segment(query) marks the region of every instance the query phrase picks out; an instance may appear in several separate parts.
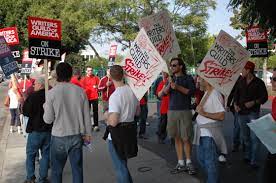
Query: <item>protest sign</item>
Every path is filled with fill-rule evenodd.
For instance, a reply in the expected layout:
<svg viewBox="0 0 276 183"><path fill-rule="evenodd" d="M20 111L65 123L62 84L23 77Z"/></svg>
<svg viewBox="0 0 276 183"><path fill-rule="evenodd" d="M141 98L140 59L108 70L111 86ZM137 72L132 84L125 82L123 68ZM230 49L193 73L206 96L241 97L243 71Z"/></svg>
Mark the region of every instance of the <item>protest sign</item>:
<svg viewBox="0 0 276 183"><path fill-rule="evenodd" d="M2 36L0 36L0 65L6 77L12 74L13 73L18 72L19 69L18 68L16 61L14 61L14 59L11 53L11 51L9 47L6 42L5 38Z"/></svg>
<svg viewBox="0 0 276 183"><path fill-rule="evenodd" d="M246 35L247 49L251 54L251 57L268 57L268 50L267 35L267 31L265 31L261 32L259 27L257 26L251 26L253 27L249 27L246 31Z"/></svg>
<svg viewBox="0 0 276 183"><path fill-rule="evenodd" d="M163 10L156 14L146 17L142 18L138 23L140 28L144 28L148 36L152 43L163 58L164 60L168 62L171 58L176 57L181 53L180 48L175 35L171 21L171 20L167 11Z"/></svg>
<svg viewBox="0 0 276 183"><path fill-rule="evenodd" d="M214 43L207 53L197 70L197 74L202 78L209 82L212 86L222 93L227 96L229 95L243 68L247 61L250 55L248 51L242 47L239 42L238 42L232 37L228 34L222 30L221 30Z"/></svg>
<svg viewBox="0 0 276 183"><path fill-rule="evenodd" d="M21 74L30 74L32 70L33 59L31 58L29 58L29 52L28 50L24 50L23 53L22 66L21 70Z"/></svg>
<svg viewBox="0 0 276 183"><path fill-rule="evenodd" d="M8 27L6 28L0 29L0 36L4 36L4 38L5 38L8 45L10 46L19 44L19 40L18 36L17 29L16 27Z"/></svg>
<svg viewBox="0 0 276 183"><path fill-rule="evenodd" d="M247 124L249 127L256 135L260 140L266 147L270 152L271 154L275 154L276 152L276 123L275 123L273 118L272 118L271 114L268 114L256 120L252 120L252 122Z"/></svg>
<svg viewBox="0 0 276 183"><path fill-rule="evenodd" d="M111 45L110 49L109 54L108 66L110 67L114 65L115 63L116 53L117 49L117 45Z"/></svg>
<svg viewBox="0 0 276 183"><path fill-rule="evenodd" d="M129 52L121 64L125 72L126 81L129 85L136 96L139 101L148 90L152 84L158 76L166 63L165 62L149 39L144 29L142 28L135 39L130 48Z"/></svg>
<svg viewBox="0 0 276 183"><path fill-rule="evenodd" d="M28 26L29 48L29 57L32 58L49 59L56 60L60 60L61 58L61 21L57 20L48 19L35 17L28 17Z"/></svg>

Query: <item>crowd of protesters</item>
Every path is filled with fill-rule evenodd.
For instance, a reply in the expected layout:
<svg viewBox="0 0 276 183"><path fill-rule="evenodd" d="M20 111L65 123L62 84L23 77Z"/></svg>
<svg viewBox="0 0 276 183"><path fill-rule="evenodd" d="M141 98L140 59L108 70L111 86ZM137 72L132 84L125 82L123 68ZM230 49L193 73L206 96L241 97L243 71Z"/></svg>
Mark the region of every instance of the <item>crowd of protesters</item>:
<svg viewBox="0 0 276 183"><path fill-rule="evenodd" d="M133 183L132 178L127 166L127 159L137 156L138 149L137 138L146 139L146 124L148 113L148 94L147 92L139 102L128 85L124 83L124 74L121 66L113 66L107 70L107 75L100 79L93 72L93 68L87 67L86 76L82 77L80 70L74 69L67 63L58 63L55 72L56 81L45 97L45 81L43 75L33 79L27 78L18 81L13 77L9 85L7 106L9 107L11 115L10 133L13 133L15 125L19 134L24 133L28 134L26 152L26 170L27 174L25 183L32 183L36 182L35 171L35 159L40 151L41 156L38 182L48 182L48 170L51 166L51 183L61 183L63 170L68 156L71 164L74 183L83 182L83 165L82 146L86 143L91 143L91 130L96 132L100 131L98 115L99 91L102 98L102 105L106 126L105 137L116 174L118 183ZM226 111L231 111L234 117L233 142L233 151L238 151L243 148L244 156L242 160L254 169L258 168L257 154L260 142L256 136L246 124L260 117L260 106L268 100L268 94L264 82L254 75L255 64L251 62L247 62L226 103L224 97L211 84L199 77L194 78L188 74L183 60L179 58L173 58L169 65L172 75L162 71L162 77L158 78L153 86L153 90L158 100L157 104L159 125L157 129L158 142L163 144L168 136L175 144L177 163L170 173L175 174L183 172L193 175L197 173L196 169L192 160L192 145L195 144L197 157L200 166L205 173L207 183L220 183L219 162L225 162L228 152L222 128ZM267 158L265 176L268 182L275 182L275 175L272 170L275 166L275 155L269 154ZM272 89L276 91L276 71L274 70L272 80ZM272 115L276 120L276 99L273 99ZM195 104L192 104L192 97L196 97ZM93 111L90 116L91 107Z"/></svg>

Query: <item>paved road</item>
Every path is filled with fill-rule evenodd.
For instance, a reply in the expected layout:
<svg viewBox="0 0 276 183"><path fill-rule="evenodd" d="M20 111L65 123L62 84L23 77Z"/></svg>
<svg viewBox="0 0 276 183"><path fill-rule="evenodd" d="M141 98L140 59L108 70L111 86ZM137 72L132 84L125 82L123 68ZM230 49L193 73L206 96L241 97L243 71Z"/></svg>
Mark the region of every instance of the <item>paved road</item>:
<svg viewBox="0 0 276 183"><path fill-rule="evenodd" d="M156 104L149 104L149 116L148 121L151 125L147 127L147 136L150 137L146 140L139 140L139 145L140 149L138 158L130 160L130 168L134 178L135 182L156 182L160 183L175 182L188 182L186 183L199 182L195 179L202 180L203 175L200 170L198 175L193 178L184 173L179 175L170 175L169 169L175 166L176 162L176 155L174 147L170 144L169 140L164 144L158 144L155 133L158 123L156 115ZM5 133L7 134L2 134L7 138L0 140L0 176L0 182L2 183L22 182L25 175L24 160L25 162L25 141L22 135ZM241 152L231 153L233 118L231 114L227 112L226 119L223 123L223 129L229 149L228 161L226 165L221 165L221 183L242 183L244 182L258 183L260 179L261 171L254 171L242 162L242 156ZM96 147L92 153L85 152L84 155L85 160L84 164L85 170L85 182L102 182L104 183L115 182L114 174L105 142L101 139L104 127L101 123L101 132L97 133L93 133L93 147ZM69 183L71 182L71 172L67 163L64 175L64 182ZM3 125L3 120L7 113L3 109L2 99L1 101L1 114L0 126ZM259 154L261 162L265 158L266 150L262 145ZM270 112L271 101L265 104L263 111L262 109L263 114ZM151 168L153 170L143 173L137 170L144 166ZM4 88L0 86L0 99L3 98ZM8 130L8 124L4 127ZM196 163L195 155L193 158Z"/></svg>
<svg viewBox="0 0 276 183"><path fill-rule="evenodd" d="M1 140L4 124L4 123L6 120L7 114L9 113L8 109L4 106L4 100L7 94L8 86L7 88L8 82L6 81L1 83L0 84L0 140Z"/></svg>

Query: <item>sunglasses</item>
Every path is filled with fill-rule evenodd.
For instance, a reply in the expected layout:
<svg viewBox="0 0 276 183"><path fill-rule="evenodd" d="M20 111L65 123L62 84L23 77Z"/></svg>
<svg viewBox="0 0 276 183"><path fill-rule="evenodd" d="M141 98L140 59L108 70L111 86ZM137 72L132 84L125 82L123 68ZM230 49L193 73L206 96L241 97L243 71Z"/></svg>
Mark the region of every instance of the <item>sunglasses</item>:
<svg viewBox="0 0 276 183"><path fill-rule="evenodd" d="M276 77L270 77L270 80L276 82Z"/></svg>
<svg viewBox="0 0 276 183"><path fill-rule="evenodd" d="M171 64L170 67L177 67L179 65L177 64Z"/></svg>

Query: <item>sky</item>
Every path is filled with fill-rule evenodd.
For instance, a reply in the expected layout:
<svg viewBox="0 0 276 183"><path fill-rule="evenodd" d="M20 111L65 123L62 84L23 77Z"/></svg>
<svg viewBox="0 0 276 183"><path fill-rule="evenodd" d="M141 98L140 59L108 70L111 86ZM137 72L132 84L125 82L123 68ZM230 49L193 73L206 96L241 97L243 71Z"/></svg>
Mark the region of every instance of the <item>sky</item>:
<svg viewBox="0 0 276 183"><path fill-rule="evenodd" d="M217 5L215 10L209 10L209 18L207 22L208 28L207 32L211 34L212 35L217 35L221 29L222 29L229 34L234 37L236 37L239 33L240 35L240 31L233 29L230 25L230 19L233 15L233 14L229 8L227 8L227 6L230 0L217 0ZM113 44L117 44L114 42L110 42L112 43L101 45L95 45L96 49L98 50L100 55L104 57L108 57L110 45ZM117 53L124 55L124 54L126 54L121 52L121 47L118 43ZM245 45L245 39L242 39L244 40L238 41L243 45Z"/></svg>

